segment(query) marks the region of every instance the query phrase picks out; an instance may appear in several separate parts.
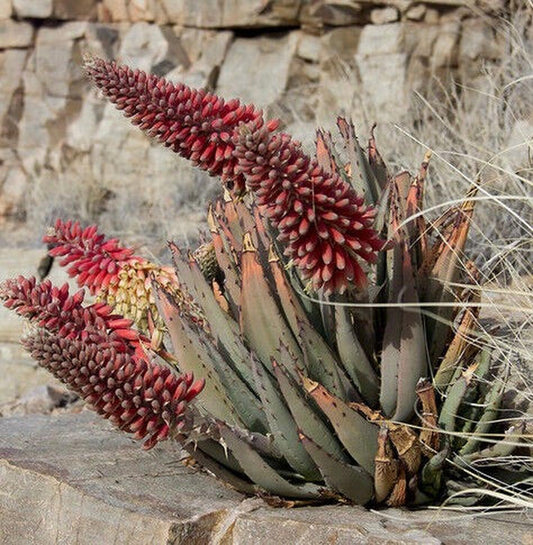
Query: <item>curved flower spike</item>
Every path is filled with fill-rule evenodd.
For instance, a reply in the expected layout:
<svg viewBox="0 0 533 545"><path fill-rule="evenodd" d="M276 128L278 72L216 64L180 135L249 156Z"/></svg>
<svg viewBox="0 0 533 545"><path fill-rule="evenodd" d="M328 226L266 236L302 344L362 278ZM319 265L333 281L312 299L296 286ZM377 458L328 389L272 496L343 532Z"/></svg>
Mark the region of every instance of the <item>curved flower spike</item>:
<svg viewBox="0 0 533 545"><path fill-rule="evenodd" d="M68 267L67 271L70 276L76 278L79 285L87 287L92 294L97 296L97 300L102 301L111 306L116 313L132 320L141 331L150 334L156 347L160 343L165 329L164 323L158 313L151 287L150 276L154 275L160 284L172 293L180 307L195 321L201 323L203 319L199 308L179 290L179 283L174 270L170 267L158 266L141 257L134 255L133 249L120 246L118 239L107 239L93 226L82 228L78 222L58 220L42 241L51 246L50 255L62 257L59 265Z"/></svg>
<svg viewBox="0 0 533 545"><path fill-rule="evenodd" d="M65 221L57 219L54 226L43 238L43 242L50 246L49 255L56 257L62 257L59 264L64 267L68 266L67 273L72 277L76 277L79 287L86 286L93 295L107 286L117 277L120 268L127 264L136 263L141 259L135 256L132 249L120 246L117 239L111 239L107 240L103 234L99 234L97 227L93 225L82 228L79 222Z"/></svg>
<svg viewBox="0 0 533 545"><path fill-rule="evenodd" d="M183 431L187 405L203 388L204 380L194 381L191 374L177 376L168 368L150 361L141 344L139 334L131 328L130 320L111 314L111 308L101 303L83 307L83 291L70 296L67 283L59 289L47 281L39 284L32 278L19 277L0 283L0 298L8 308L27 318L37 327L23 341L24 346L40 364L82 397L100 414L109 419L121 429L135 434L138 439L146 439L144 446L150 448L174 431Z"/></svg>
<svg viewBox="0 0 533 545"><path fill-rule="evenodd" d="M182 84L173 84L161 78L99 59L89 59L86 64L87 73L103 94L146 132L211 174L220 175L225 182L232 181L237 192L241 192L246 185L254 194L263 214L279 232L279 239L286 244L286 253L299 268L304 279L309 279L315 289L323 289L324 293L343 292L350 284L360 288L366 284L366 276L359 261L375 262L377 253L384 245L372 227L375 211L364 204L363 198L357 195L353 187L336 173L327 173L286 134L275 133L277 122L265 122L261 113L253 105L245 106L234 100L228 102L203 90L194 90Z"/></svg>
<svg viewBox="0 0 533 545"><path fill-rule="evenodd" d="M101 344L89 340L71 339L39 329L22 340L23 344L37 362L78 394L95 410L119 428L134 435L136 439L146 439L143 446L148 449L174 432L183 431L187 405L203 388L204 380L194 381L191 374L176 376L167 368L153 363L144 358L124 352L117 352L111 347L102 348Z"/></svg>
<svg viewBox="0 0 533 545"><path fill-rule="evenodd" d="M232 136L235 129L242 123L253 121L263 123L262 112L253 105L242 105L238 99L227 101L202 89L197 90L180 83L175 84L167 81L163 78L98 58L88 57L85 60L85 71L94 83L111 102L145 132L211 175L220 175L229 188L238 193L244 191L244 182L241 176L235 173L236 161L233 156L234 146ZM277 121L272 121L267 124L270 131L278 127Z"/></svg>
<svg viewBox="0 0 533 545"><path fill-rule="evenodd" d="M15 279L8 279L0 284L0 298L6 307L16 312L36 326L64 338L101 343L103 348L112 347L116 352L144 353L140 343L141 337L137 331L131 329L132 320L114 314L111 307L101 302L83 307L84 294L81 290L71 296L66 283L60 288L53 286L48 279L38 284L34 277L27 278L20 276Z"/></svg>

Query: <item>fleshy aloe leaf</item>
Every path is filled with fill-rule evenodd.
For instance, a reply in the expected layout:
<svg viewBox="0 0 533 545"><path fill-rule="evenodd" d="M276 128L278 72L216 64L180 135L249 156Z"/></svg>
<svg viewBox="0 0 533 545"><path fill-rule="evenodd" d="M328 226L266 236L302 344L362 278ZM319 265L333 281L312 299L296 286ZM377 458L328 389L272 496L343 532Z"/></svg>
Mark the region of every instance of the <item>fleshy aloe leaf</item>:
<svg viewBox="0 0 533 545"><path fill-rule="evenodd" d="M365 505L372 499L374 490L373 481L370 475L360 467L351 465L337 459L323 449L317 444L303 434L300 434L300 440L318 466L326 484L330 487L355 503L361 505Z"/></svg>
<svg viewBox="0 0 533 545"><path fill-rule="evenodd" d="M243 238L245 233L250 233L254 237L253 242L264 257L268 256L267 252L273 238L268 235L264 222L257 206L255 206L253 198L248 199L250 200L238 199L235 203L235 207L238 213L243 229Z"/></svg>
<svg viewBox="0 0 533 545"><path fill-rule="evenodd" d="M286 480L259 455L249 444L244 441L228 426L220 421L219 426L221 436L225 444L231 451L247 476L262 489L271 493L287 497L312 499L320 496L320 487L311 483L299 484L294 484Z"/></svg>
<svg viewBox="0 0 533 545"><path fill-rule="evenodd" d="M454 432L457 430L456 420L459 413L459 409L463 401L473 377L478 364L475 363L462 373L462 375L448 388L446 398L441 408L439 418L439 425L447 431Z"/></svg>
<svg viewBox="0 0 533 545"><path fill-rule="evenodd" d="M349 394L353 389L346 378L338 367L338 364L331 350L324 340L312 327L308 321L304 321L299 324L299 333L298 337L304 351L304 357L308 374L314 379L323 384L336 395L342 399L347 399Z"/></svg>
<svg viewBox="0 0 533 545"><path fill-rule="evenodd" d="M317 480L321 476L315 464L298 439L298 431L297 426L287 406L281 397L281 393L270 374L265 370L260 360L254 358L252 363L258 392L276 444L284 458L295 471L309 480Z"/></svg>
<svg viewBox="0 0 533 545"><path fill-rule="evenodd" d="M287 346L292 355L303 364L303 354L285 319L281 314L279 308L265 277L263 270L257 259L257 252L250 235L246 233L244 237L244 245L242 259L241 325L241 331L251 348L267 367L270 365L271 358L277 356L277 350L280 344Z"/></svg>
<svg viewBox="0 0 533 545"><path fill-rule="evenodd" d="M288 279L275 249L271 246L269 252L269 264L276 292L281 304L285 316L294 335L298 335L299 322L307 320L307 314Z"/></svg>
<svg viewBox="0 0 533 545"><path fill-rule="evenodd" d="M377 148L374 133L376 125L374 124L371 129L368 145L368 163L381 189L384 190L388 183L389 179L388 169L382 157Z"/></svg>
<svg viewBox="0 0 533 545"><path fill-rule="evenodd" d="M316 409L312 404L313 402L305 391L287 371L283 367L274 360L273 365L275 375L284 398L299 429L307 436L311 438L321 447L329 453L344 462L349 464L349 459L343 452L343 448L329 427L319 416Z"/></svg>
<svg viewBox="0 0 533 545"><path fill-rule="evenodd" d="M217 261L224 275L224 291L233 315L238 317L238 308L241 288L238 267L232 254L233 249L227 240L221 233L220 225L218 224L212 207L210 207L208 213L207 219L216 255Z"/></svg>
<svg viewBox="0 0 533 545"><path fill-rule="evenodd" d="M202 450L203 442L202 442L197 445L190 443L184 442L182 446L199 464L211 472L218 478L227 483L239 491L246 494L253 494L256 492L256 488L252 483L245 480L226 467L225 465Z"/></svg>
<svg viewBox="0 0 533 545"><path fill-rule="evenodd" d="M476 348L470 341L472 333L477 322L479 311L479 307L465 308L455 334L448 346L435 374L434 381L435 386L440 390L445 389L450 382L458 366L463 359L467 361L470 359L469 354ZM471 302L479 301L480 296L479 292L467 300Z"/></svg>
<svg viewBox="0 0 533 545"><path fill-rule="evenodd" d="M316 156L318 164L327 172L330 173L338 172L341 165L339 160L335 155L335 148L330 133L319 129L316 132Z"/></svg>
<svg viewBox="0 0 533 545"><path fill-rule="evenodd" d="M355 385L363 399L372 407L376 407L379 399L379 379L362 346L356 333L351 314L347 307L340 305L335 305L335 319L336 325L335 329L337 340L337 348L341 363Z"/></svg>
<svg viewBox="0 0 533 545"><path fill-rule="evenodd" d="M286 319L293 333L298 339L303 352L308 372L317 380L324 384L333 392L341 398L346 398L346 380L339 372L335 357L322 337L311 324L294 291L286 278L277 254L271 247L269 261L276 291L278 297Z"/></svg>
<svg viewBox="0 0 533 545"><path fill-rule="evenodd" d="M484 427L490 428L490 424L488 420L488 415L485 415L485 410L480 407L484 392L486 391L485 385L489 382L488 377L491 365L491 355L490 351L486 349L482 349L477 356L475 363L475 369L471 380L463 398L462 406L460 407L461 415L461 420L459 430L463 434L461 440L455 439L455 445L465 443L459 452L462 452L467 443L473 442L476 443L476 435L482 432ZM502 393L506 383L503 381L495 384L499 389ZM486 424L482 424L478 432L476 429L481 418ZM474 450L471 445L468 450ZM488 413L495 413L489 410ZM460 383L461 378L457 379Z"/></svg>
<svg viewBox="0 0 533 545"><path fill-rule="evenodd" d="M487 393L483 403L484 407L482 413L475 426L473 433L459 452L459 456L464 456L475 451L481 441L482 442L485 434L489 432L494 422L498 417L499 409L505 385L504 381L494 381L491 385Z"/></svg>
<svg viewBox="0 0 533 545"><path fill-rule="evenodd" d="M358 142L353 124L340 116L337 120L337 125L344 142L349 158L351 165L352 184L358 193L365 196L368 203L375 204L378 202L381 189L374 173L369 164L366 154Z"/></svg>
<svg viewBox="0 0 533 545"><path fill-rule="evenodd" d="M508 456L513 453L517 446L517 442L521 440L523 433L523 425L512 425L505 432L505 438L484 449L467 454L463 456L459 455L454 457L454 461L462 465L469 465L478 461L489 459L497 459Z"/></svg>
<svg viewBox="0 0 533 545"><path fill-rule="evenodd" d="M231 404L231 412L236 422L244 422L247 428L251 430L264 432L268 431L268 423L257 397L236 372L230 367L207 337L205 333L188 325L172 304L170 297L159 288L157 294L159 308L163 311L165 319L174 348L174 352L182 371L194 372L195 376L199 376L196 370L185 368L189 365L209 370L210 375L205 377L207 382L212 380L213 384L205 385L210 391L208 400L201 399L202 403L212 415L219 417L220 413L213 412L208 406L214 403L211 397L219 400L218 407L220 411L220 400L229 400Z"/></svg>
<svg viewBox="0 0 533 545"><path fill-rule="evenodd" d="M204 314L211 327L211 334L214 338L219 352L224 356L225 360L246 384L250 391L254 391L255 383L249 363L249 353L239 337L239 326L219 305L212 290L208 285L197 264L193 261L186 262L175 245L169 244L178 276L188 287Z"/></svg>
<svg viewBox="0 0 533 545"><path fill-rule="evenodd" d="M331 423L343 445L355 461L371 475L375 470L374 462L376 454L378 434L379 430L378 426L370 422L363 416L339 399L330 394L323 386L305 377L302 377L303 386L315 401Z"/></svg>
<svg viewBox="0 0 533 545"><path fill-rule="evenodd" d="M420 488L431 498L435 498L440 494L443 482L443 472L444 466L449 456L450 450L448 444L442 451L435 454L424 466L421 473L421 479Z"/></svg>
<svg viewBox="0 0 533 545"><path fill-rule="evenodd" d="M242 423L221 382L211 360L200 357L199 353L203 352L200 347L196 335L189 324L184 320L179 309L170 296L159 286L153 283L153 289L159 313L164 318L171 340L173 348L173 354L176 358L180 371L193 373L196 378L204 378L206 382L204 389L197 398L198 404L211 414L232 423Z"/></svg>
<svg viewBox="0 0 533 545"><path fill-rule="evenodd" d="M223 199L223 215L233 238L237 243L235 246L241 246L244 233L241 221L242 214L239 214L236 208L235 203L229 192L225 189Z"/></svg>
<svg viewBox="0 0 533 545"><path fill-rule="evenodd" d="M325 297L319 304L322 326L324 333L324 337L327 343L331 346L335 346L336 341L335 332L335 328L334 309L330 302L330 297Z"/></svg>
<svg viewBox="0 0 533 545"><path fill-rule="evenodd" d="M427 374L426 338L420 309L413 306L406 308L395 306L388 309L386 315L386 325L384 333L381 367L382 373L382 382L380 396L381 405L386 415L391 415L393 420L406 421L413 413L416 396L416 385L419 379ZM399 227L402 216L402 195L408 190L397 181L394 193L391 226L396 237L396 244L393 250L392 277L389 292L389 302L394 305L405 303L410 304L419 302L412 259L406 239Z"/></svg>
<svg viewBox="0 0 533 545"><path fill-rule="evenodd" d="M240 418L245 424L247 429L264 433L269 431L268 423L258 398L255 393L255 390L251 390L235 371L230 367L213 344L208 341L201 333L198 337L199 343L195 345L198 347L198 355L202 358L209 358L223 385L227 394L238 414Z"/></svg>
<svg viewBox="0 0 533 545"><path fill-rule="evenodd" d="M436 317L427 321L427 333L430 350L430 361L435 362L442 353L446 344L451 322L455 311L452 306L439 305L439 303L451 303L454 299L454 294L449 288L449 284L458 281L462 273L466 269L463 252L467 240L473 214L475 201L471 199L476 195L477 189L473 188L468 193L464 202L453 216L453 223L446 234L441 238L439 254L433 267L429 274L424 296L426 302L435 303L435 307L429 309Z"/></svg>
<svg viewBox="0 0 533 545"><path fill-rule="evenodd" d="M228 212L228 208L224 202L219 199L211 208L212 212L212 220L219 233L223 238L225 246L235 265L238 265L238 255L242 249L242 230L240 227L240 220L235 226L235 224L239 219L235 214L235 210L231 201L230 202L232 206L232 213ZM233 229L229 225L230 220L233 224ZM230 214L229 219L226 215L226 211Z"/></svg>

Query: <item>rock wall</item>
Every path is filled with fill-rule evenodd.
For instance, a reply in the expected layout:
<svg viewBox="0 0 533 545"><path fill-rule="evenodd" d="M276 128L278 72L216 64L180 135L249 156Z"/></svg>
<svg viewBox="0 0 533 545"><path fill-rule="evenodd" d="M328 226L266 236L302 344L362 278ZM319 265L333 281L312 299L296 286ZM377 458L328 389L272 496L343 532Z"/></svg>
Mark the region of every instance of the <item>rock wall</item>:
<svg viewBox="0 0 533 545"><path fill-rule="evenodd" d="M383 123L401 120L408 112L412 90L423 93L439 79L446 82L450 77L473 85L485 64L497 62L506 52L505 39L493 24L497 16L506 16L509 7L504 0L487 0L477 3L454 0L358 0L0 0L0 225L3 232L0 243L20 243L20 226L27 222L39 230L56 215L74 215L85 221L98 221L114 231L137 231L148 234L160 228L160 218L168 218L166 235L191 237L201 216L191 216L192 205L217 187L166 150L152 144L99 98L82 75L82 54L88 50L193 86L206 86L227 97L237 96L265 108L269 115L281 118L286 128L302 140L311 141L313 125L330 123L339 112L353 116L359 126L367 127L373 120Z"/></svg>

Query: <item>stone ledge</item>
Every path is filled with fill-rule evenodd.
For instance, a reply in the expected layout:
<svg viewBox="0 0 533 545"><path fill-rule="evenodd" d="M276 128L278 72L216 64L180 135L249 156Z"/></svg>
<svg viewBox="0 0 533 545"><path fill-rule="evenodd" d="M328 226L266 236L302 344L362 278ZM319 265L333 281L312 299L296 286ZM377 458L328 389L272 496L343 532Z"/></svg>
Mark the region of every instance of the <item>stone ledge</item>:
<svg viewBox="0 0 533 545"><path fill-rule="evenodd" d="M75 415L18 417L0 419L0 480L5 494L0 494L0 544L34 543L44 545L55 543L102 544L159 544L188 542L168 539L172 535L186 536L193 528L196 533L203 528L209 533L225 510L239 504L242 496L221 486L207 475L197 474L180 463L181 452L177 445L168 443L150 453L145 452L127 436L118 433L92 413L85 412ZM209 543L205 538L187 543Z"/></svg>
<svg viewBox="0 0 533 545"><path fill-rule="evenodd" d="M184 466L179 461L181 452L175 444L166 443L148 454L125 435L115 432L108 424L89 412L48 417L40 415L0 419L0 543L5 545L36 544L166 545L223 545L318 544L355 545L359 544L454 545L487 543L532 545L531 528L526 517L497 515L475 518L434 511L413 512L390 510L377 513L350 506L328 506L293 509L273 509L254 497L247 499L206 475Z"/></svg>

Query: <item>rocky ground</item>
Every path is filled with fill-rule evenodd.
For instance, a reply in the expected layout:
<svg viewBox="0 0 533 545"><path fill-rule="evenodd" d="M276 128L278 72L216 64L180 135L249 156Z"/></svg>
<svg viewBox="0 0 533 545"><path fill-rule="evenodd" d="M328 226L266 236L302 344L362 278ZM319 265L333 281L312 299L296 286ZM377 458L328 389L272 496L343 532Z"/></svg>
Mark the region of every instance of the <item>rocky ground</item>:
<svg viewBox="0 0 533 545"><path fill-rule="evenodd" d="M164 443L148 454L124 434L117 433L92 413L0 418L0 542L4 545L55 545L59 543L82 545L247 545L296 544L317 545L471 545L478 544L529 545L533 543L531 523L526 514L482 514L478 516L447 511L426 511L412 512L396 509L373 512L359 507L336 505L278 509L272 507L259 498L245 498L195 468L180 464L181 453L174 444Z"/></svg>

